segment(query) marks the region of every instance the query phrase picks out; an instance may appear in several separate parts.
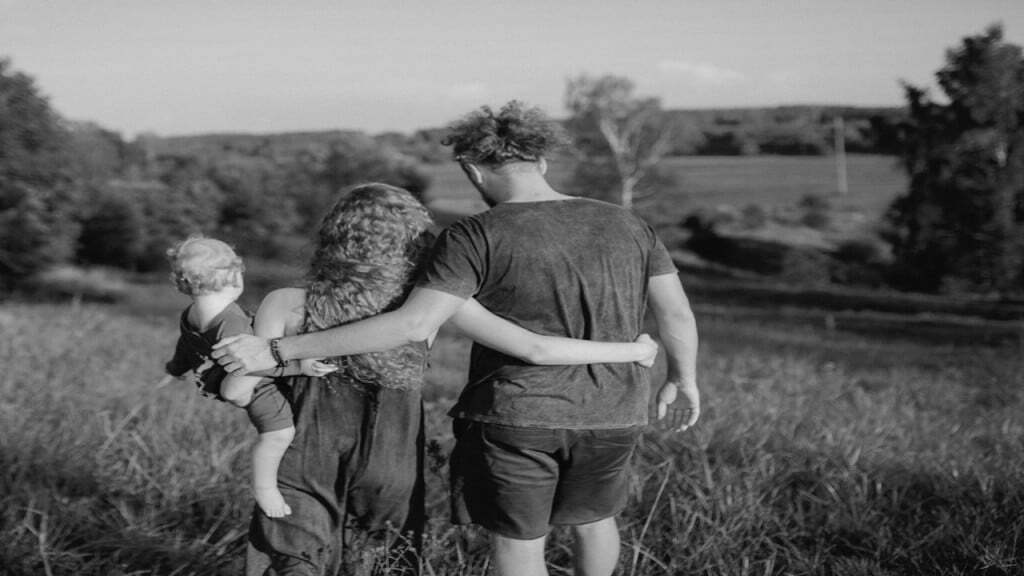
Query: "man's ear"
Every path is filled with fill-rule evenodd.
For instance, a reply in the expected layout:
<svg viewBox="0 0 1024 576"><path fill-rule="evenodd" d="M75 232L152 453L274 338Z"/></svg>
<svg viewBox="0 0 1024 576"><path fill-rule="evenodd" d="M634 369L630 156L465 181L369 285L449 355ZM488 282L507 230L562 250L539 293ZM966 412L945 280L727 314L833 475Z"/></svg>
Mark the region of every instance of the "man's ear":
<svg viewBox="0 0 1024 576"><path fill-rule="evenodd" d="M471 181L474 184L478 186L483 183L483 176L479 168L473 164L466 162L462 162L460 165L466 175Z"/></svg>
<svg viewBox="0 0 1024 576"><path fill-rule="evenodd" d="M545 175L548 169L548 165L544 157L540 157L538 161L538 168L541 175Z"/></svg>

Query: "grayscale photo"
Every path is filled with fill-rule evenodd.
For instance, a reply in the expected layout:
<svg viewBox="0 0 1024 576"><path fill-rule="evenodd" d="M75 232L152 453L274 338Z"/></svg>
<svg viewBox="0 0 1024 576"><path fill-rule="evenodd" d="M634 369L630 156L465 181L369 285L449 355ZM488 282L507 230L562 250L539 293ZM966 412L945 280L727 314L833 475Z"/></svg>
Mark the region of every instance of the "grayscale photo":
<svg viewBox="0 0 1024 576"><path fill-rule="evenodd" d="M1024 4L1018 0L708 0L431 2L0 0L0 576L1004 576L1024 574Z"/></svg>

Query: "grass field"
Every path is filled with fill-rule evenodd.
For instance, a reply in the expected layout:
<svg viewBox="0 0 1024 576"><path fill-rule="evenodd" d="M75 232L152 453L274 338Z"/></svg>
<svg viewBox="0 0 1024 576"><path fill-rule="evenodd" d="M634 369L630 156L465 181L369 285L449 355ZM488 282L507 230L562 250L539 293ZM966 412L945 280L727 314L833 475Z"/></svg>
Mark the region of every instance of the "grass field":
<svg viewBox="0 0 1024 576"><path fill-rule="evenodd" d="M765 317L735 317L726 312L698 316L702 337L700 371L706 411L696 429L678 437L649 429L638 457L630 507L620 521L624 546L619 574L781 575L1018 574L1024 569L1024 492L1020 480L1024 471L1024 413L1021 408L1023 360L1017 347L935 345L908 337L881 339L805 326L780 325ZM0 304L0 538L0 573L12 575L208 575L237 573L250 506L246 488L250 429L242 411L203 399L182 386L153 389L175 338L175 314L180 304L165 287L143 287L134 300L122 305ZM442 468L428 472L430 519L425 574L482 574L486 554L480 534L447 525ZM444 411L461 385L468 344L446 333L434 351L428 396L428 436L444 450L450 443ZM556 533L550 543L551 574L570 574L569 547L563 533Z"/></svg>
<svg viewBox="0 0 1024 576"><path fill-rule="evenodd" d="M699 208L711 208L725 204L741 208L749 204L757 204L767 209L778 206L794 206L805 194L831 195L835 209L859 212L872 221L880 216L891 201L906 189L906 177L894 157L870 155L849 155L848 160L848 195L837 196L835 160L831 157L757 156L749 157L682 157L667 159L664 164L679 175L680 187L672 194L663 194L638 203L637 210L660 225L677 224L685 214ZM432 185L427 194L427 202L435 202L442 210L466 213L483 210L485 206L454 162L426 167L432 178ZM551 180L557 188L567 178L570 167L556 162L550 166Z"/></svg>

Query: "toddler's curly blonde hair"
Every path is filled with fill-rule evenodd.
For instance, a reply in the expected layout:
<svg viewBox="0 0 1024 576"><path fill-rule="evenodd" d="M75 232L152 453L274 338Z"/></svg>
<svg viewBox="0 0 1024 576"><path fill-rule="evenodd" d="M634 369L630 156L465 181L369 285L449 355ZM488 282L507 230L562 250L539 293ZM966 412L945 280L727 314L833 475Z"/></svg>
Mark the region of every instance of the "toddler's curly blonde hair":
<svg viewBox="0 0 1024 576"><path fill-rule="evenodd" d="M166 254L171 266L171 278L179 292L189 296L194 296L216 292L228 286L238 285L244 272L244 264L231 247L222 241L198 235L193 235L171 247Z"/></svg>

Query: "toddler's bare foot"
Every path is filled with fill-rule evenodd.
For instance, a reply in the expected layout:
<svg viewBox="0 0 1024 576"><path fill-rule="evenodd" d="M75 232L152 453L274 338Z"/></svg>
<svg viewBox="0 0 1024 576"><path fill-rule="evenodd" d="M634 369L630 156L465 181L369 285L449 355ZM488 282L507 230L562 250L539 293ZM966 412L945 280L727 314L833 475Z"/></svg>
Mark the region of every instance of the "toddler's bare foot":
<svg viewBox="0 0 1024 576"><path fill-rule="evenodd" d="M286 516L291 514L291 510L285 501L282 495L276 486L272 487L254 487L253 492L256 500L260 508L268 517L275 518Z"/></svg>

